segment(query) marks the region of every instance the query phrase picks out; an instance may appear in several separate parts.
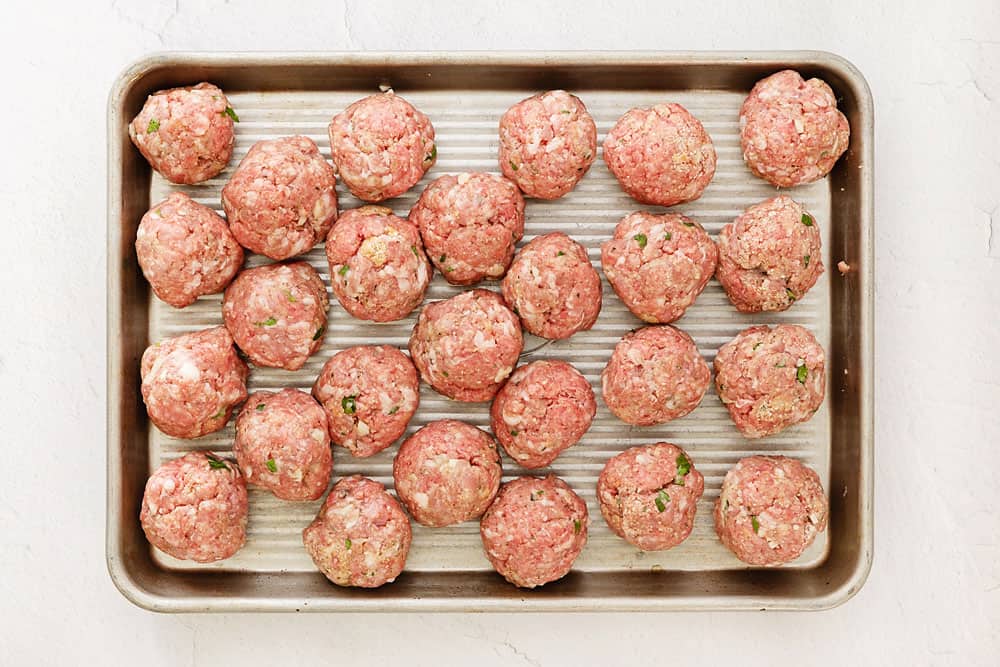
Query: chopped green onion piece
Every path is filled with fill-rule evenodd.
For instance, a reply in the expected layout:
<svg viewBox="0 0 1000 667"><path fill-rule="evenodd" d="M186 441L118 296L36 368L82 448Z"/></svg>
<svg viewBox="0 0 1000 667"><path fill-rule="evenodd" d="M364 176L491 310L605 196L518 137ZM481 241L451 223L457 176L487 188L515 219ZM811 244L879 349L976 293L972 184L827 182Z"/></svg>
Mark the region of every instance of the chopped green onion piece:
<svg viewBox="0 0 1000 667"><path fill-rule="evenodd" d="M260 403L256 405L256 410L259 411L263 411L265 408L266 407L264 403Z"/></svg>
<svg viewBox="0 0 1000 667"><path fill-rule="evenodd" d="M437 155L437 151L436 144L432 146L431 152L425 157L425 162L435 162Z"/></svg>
<svg viewBox="0 0 1000 667"><path fill-rule="evenodd" d="M344 276L348 273L349 269L348 265L344 264L337 272L339 275Z"/></svg>
<svg viewBox="0 0 1000 667"><path fill-rule="evenodd" d="M273 473L277 473L277 466L275 461L273 458L269 458L266 463L268 470Z"/></svg>
<svg viewBox="0 0 1000 667"><path fill-rule="evenodd" d="M574 534L579 534L582 528L582 525L580 520L578 519L574 519Z"/></svg>
<svg viewBox="0 0 1000 667"><path fill-rule="evenodd" d="M147 134L150 133L155 132L159 129L160 125L157 119L151 119L147 127Z"/></svg>
<svg viewBox="0 0 1000 667"><path fill-rule="evenodd" d="M415 245L411 245L411 249L414 255L419 256L419 254L416 246Z"/></svg>
<svg viewBox="0 0 1000 667"><path fill-rule="evenodd" d="M797 297L796 298L795 292L793 292L790 288L786 288L786 293L789 298L791 301L795 301Z"/></svg>
<svg viewBox="0 0 1000 667"><path fill-rule="evenodd" d="M561 112L563 114L571 114L572 112L571 110L567 109L562 109Z"/></svg>
<svg viewBox="0 0 1000 667"><path fill-rule="evenodd" d="M397 405L392 407L388 413L390 415L396 414L399 410L401 406Z"/></svg>
<svg viewBox="0 0 1000 667"><path fill-rule="evenodd" d="M761 341L759 341L753 345L752 350L755 351L764 343Z"/></svg>
<svg viewBox="0 0 1000 667"><path fill-rule="evenodd" d="M321 338L325 331L325 326L322 326L316 330L312 339L314 341L318 340Z"/></svg>
<svg viewBox="0 0 1000 667"><path fill-rule="evenodd" d="M508 162L510 166L513 171L517 171L520 167L512 161L514 160L512 160Z"/></svg>
<svg viewBox="0 0 1000 667"><path fill-rule="evenodd" d="M443 254L439 257L439 263L444 263L446 260L446 256L447 255Z"/></svg>
<svg viewBox="0 0 1000 667"><path fill-rule="evenodd" d="M207 456L210 469L216 469L214 470L222 469L229 470L228 466L225 461L222 460L209 453L206 453L206 458Z"/></svg>
<svg viewBox="0 0 1000 667"><path fill-rule="evenodd" d="M682 224L687 227L694 227L695 225L695 223L694 222L686 221L682 221Z"/></svg>
<svg viewBox="0 0 1000 667"><path fill-rule="evenodd" d="M256 326L273 326L278 322L273 316L261 322L256 323Z"/></svg>
<svg viewBox="0 0 1000 667"><path fill-rule="evenodd" d="M560 250L560 251L557 252L557 257L560 256L564 256L565 254L565 252Z"/></svg>
<svg viewBox="0 0 1000 667"><path fill-rule="evenodd" d="M233 108L227 105L223 113L231 118L235 122L239 123L240 119Z"/></svg>
<svg viewBox="0 0 1000 667"><path fill-rule="evenodd" d="M214 414L211 418L212 419L217 419L224 416L226 411L225 407L221 407L218 412Z"/></svg>
<svg viewBox="0 0 1000 667"><path fill-rule="evenodd" d="M677 473L675 483L682 486L684 485L684 477L691 471L691 461L682 453L676 457Z"/></svg>
<svg viewBox="0 0 1000 667"><path fill-rule="evenodd" d="M751 516L751 522L753 530L756 533L754 534L759 533L760 524L759 523L757 516L753 515L755 516Z"/></svg>
<svg viewBox="0 0 1000 667"><path fill-rule="evenodd" d="M807 226L812 226L814 221L810 214L804 212L801 217L801 223Z"/></svg>
<svg viewBox="0 0 1000 667"><path fill-rule="evenodd" d="M797 367L796 378L799 383L804 384L806 380L808 373L807 368L805 364L804 364Z"/></svg>
<svg viewBox="0 0 1000 667"><path fill-rule="evenodd" d="M346 414L355 414L356 410L356 395L352 395L343 397L341 403L343 412Z"/></svg>
<svg viewBox="0 0 1000 667"><path fill-rule="evenodd" d="M672 233L668 231L666 231L663 239L668 241L672 239Z"/></svg>
<svg viewBox="0 0 1000 667"><path fill-rule="evenodd" d="M289 302L294 303L298 301L289 289L285 289L281 291L286 295L286 297Z"/></svg>
<svg viewBox="0 0 1000 667"><path fill-rule="evenodd" d="M670 497L663 488L658 493L654 501L657 509L660 513L664 512L666 508L666 503L670 502Z"/></svg>
<svg viewBox="0 0 1000 667"><path fill-rule="evenodd" d="M515 437L518 435L519 431L515 430L510 430L510 435L514 437Z"/></svg>
<svg viewBox="0 0 1000 667"><path fill-rule="evenodd" d="M633 238L638 244L640 248L646 247L647 243L647 239L646 235L640 233L633 236Z"/></svg>
<svg viewBox="0 0 1000 667"><path fill-rule="evenodd" d="M803 258L803 264L806 269L809 265L811 256L806 254Z"/></svg>
<svg viewBox="0 0 1000 667"><path fill-rule="evenodd" d="M352 546L352 541L348 538L346 539L345 540L345 548L349 550Z"/></svg>

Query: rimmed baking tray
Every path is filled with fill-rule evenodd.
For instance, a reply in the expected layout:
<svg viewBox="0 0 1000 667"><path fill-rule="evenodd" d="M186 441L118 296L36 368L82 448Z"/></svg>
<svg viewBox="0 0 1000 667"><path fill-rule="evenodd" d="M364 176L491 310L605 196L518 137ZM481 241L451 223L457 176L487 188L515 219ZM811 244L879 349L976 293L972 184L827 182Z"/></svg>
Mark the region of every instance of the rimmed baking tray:
<svg viewBox="0 0 1000 667"><path fill-rule="evenodd" d="M866 580L873 549L873 392L872 99L864 78L850 63L833 54L812 52L702 53L481 53L159 54L132 65L117 80L109 99L108 336L108 467L107 562L113 582L133 603L157 611L429 611L760 609L823 609L848 600ZM165 437L148 423L139 391L139 357L151 341L220 323L220 296L207 297L179 312L153 298L137 264L133 244L138 220L149 206L175 188L218 210L220 189L250 145L263 138L295 134L309 135L329 157L325 126L334 113L381 86L391 86L430 116L437 130L438 162L417 187L388 205L404 216L425 184L443 173L471 170L496 171L497 121L507 106L537 91L563 87L581 96L596 119L600 140L627 108L663 101L679 101L703 121L719 153L718 173L701 200L674 208L698 219L713 236L746 206L774 195L774 188L751 175L741 160L738 137L738 107L755 81L787 66L829 82L852 128L850 148L827 179L789 192L811 210L822 227L826 272L814 289L790 310L781 314L738 315L714 280L678 325L693 336L706 359L741 329L755 323L796 322L812 329L827 350L828 398L813 420L761 441L741 438L712 390L693 414L660 427L631 428L613 418L602 404L590 433L550 467L588 501L592 522L589 542L570 576L535 591L517 590L492 572L481 550L476 522L434 531L416 526L407 570L395 583L373 591L336 588L316 572L302 548L299 534L315 513L318 503L286 503L252 489L248 545L232 559L207 566L176 561L149 547L137 519L144 481L158 464L192 449L230 450L233 427L191 442ZM778 569L748 569L724 549L713 534L710 513L724 474L739 458L760 451L798 456L819 471L831 501L830 528L800 560ZM686 448L707 480L693 535L673 551L643 554L610 534L594 503L595 480L607 458L630 445L669 440ZM206 80L222 86L240 117L234 158L226 172L202 185L177 188L156 175L130 143L126 127L151 91ZM582 243L599 267L599 246L624 214L642 207L622 193L600 158L573 193L555 202L528 201L525 242L536 235L561 229ZM351 319L334 300L323 349L298 373L253 368L250 390L286 386L309 387L327 357L346 346L376 341L405 347L414 318L382 326ZM593 330L550 345L529 337L526 358L563 358L575 364L599 390L599 373L619 336L640 325L604 283L605 308ZM423 386L420 410L409 429L451 415L487 428L489 405L449 402ZM335 450L335 476L359 472L391 485L392 448L371 459L353 459L343 450ZM458 291L436 276L427 299L445 298ZM329 280L321 246L304 256ZM505 456L505 480L523 472ZM360 204L340 187L341 209ZM835 267L842 259L851 266L844 276Z"/></svg>

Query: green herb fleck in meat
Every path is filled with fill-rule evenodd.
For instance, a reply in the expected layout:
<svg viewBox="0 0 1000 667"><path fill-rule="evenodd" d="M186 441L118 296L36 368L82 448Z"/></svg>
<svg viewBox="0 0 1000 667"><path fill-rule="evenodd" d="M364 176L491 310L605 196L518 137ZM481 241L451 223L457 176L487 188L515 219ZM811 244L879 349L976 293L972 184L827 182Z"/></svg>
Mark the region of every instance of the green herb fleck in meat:
<svg viewBox="0 0 1000 667"><path fill-rule="evenodd" d="M222 469L229 470L227 463L211 454L206 453L206 457L207 457L210 468L216 470Z"/></svg>
<svg viewBox="0 0 1000 667"><path fill-rule="evenodd" d="M791 288L786 288L786 293L788 297L791 301L795 301L797 297L796 296L795 292L790 289Z"/></svg>
<svg viewBox="0 0 1000 667"><path fill-rule="evenodd" d="M557 252L557 257L560 256L564 256L565 254L565 252L560 250L560 251Z"/></svg>
<svg viewBox="0 0 1000 667"><path fill-rule="evenodd" d="M444 263L446 260L446 256L447 255L443 254L439 257L439 263Z"/></svg>
<svg viewBox="0 0 1000 667"><path fill-rule="evenodd" d="M515 430L510 430L510 434L512 437L516 437L518 435L519 431Z"/></svg>
<svg viewBox="0 0 1000 667"><path fill-rule="evenodd" d="M160 125L157 119L151 119L147 127L147 134L150 133L155 132L159 129Z"/></svg>
<svg viewBox="0 0 1000 667"><path fill-rule="evenodd" d="M235 122L239 123L240 120L234 109L230 106L227 106L223 113L231 118Z"/></svg>
<svg viewBox="0 0 1000 667"><path fill-rule="evenodd" d="M764 343L762 341L758 341L753 345L752 350L755 351Z"/></svg>
<svg viewBox="0 0 1000 667"><path fill-rule="evenodd" d="M696 225L692 222L688 221L682 221L682 224L687 227L693 227Z"/></svg>
<svg viewBox="0 0 1000 667"><path fill-rule="evenodd" d="M803 213L801 217L801 221L803 225L808 226L813 226L813 219L809 213Z"/></svg>
<svg viewBox="0 0 1000 667"><path fill-rule="evenodd" d="M340 276L344 276L348 273L349 269L348 265L345 264L337 271Z"/></svg>
<svg viewBox="0 0 1000 667"><path fill-rule="evenodd" d="M668 231L664 233L664 240L666 240L668 241L672 239L672 233Z"/></svg>
<svg viewBox="0 0 1000 667"><path fill-rule="evenodd" d="M319 340L323 335L325 331L325 326L322 326L317 329L312 338L313 341Z"/></svg>
<svg viewBox="0 0 1000 667"><path fill-rule="evenodd" d="M690 472L691 466L690 461L683 452L676 457L677 473L675 483L682 486L685 484L685 476Z"/></svg>
<svg viewBox="0 0 1000 667"><path fill-rule="evenodd" d="M419 256L419 254L416 246L415 245L411 245L411 250L415 256Z"/></svg>
<svg viewBox="0 0 1000 667"><path fill-rule="evenodd" d="M805 384L807 377L808 373L806 365L803 364L797 367L796 378L799 383Z"/></svg>
<svg viewBox="0 0 1000 667"><path fill-rule="evenodd" d="M563 114L571 114L572 112L571 110L567 109L562 109L561 112Z"/></svg>
<svg viewBox="0 0 1000 667"><path fill-rule="evenodd" d="M277 464L273 458L269 458L266 463L268 470L273 473L277 473Z"/></svg>
<svg viewBox="0 0 1000 667"><path fill-rule="evenodd" d="M346 539L345 540L345 548L349 550L352 546L352 541L348 538Z"/></svg>
<svg viewBox="0 0 1000 667"><path fill-rule="evenodd" d="M226 411L225 407L221 407L218 412L213 415L210 419L217 419L222 417L225 415Z"/></svg>
<svg viewBox="0 0 1000 667"><path fill-rule="evenodd" d="M663 488L658 493L655 499L655 504L657 511L661 513L665 511L666 507L666 503L670 503L670 497Z"/></svg>
<svg viewBox="0 0 1000 667"><path fill-rule="evenodd" d="M356 395L352 395L343 397L341 403L343 412L350 415L355 414L356 410Z"/></svg>
<svg viewBox="0 0 1000 667"><path fill-rule="evenodd" d="M272 316L266 320L256 323L256 326L274 326L277 322L276 318Z"/></svg>
<svg viewBox="0 0 1000 667"><path fill-rule="evenodd" d="M401 406L397 405L392 407L388 413L390 415L396 414L399 410Z"/></svg>
<svg viewBox="0 0 1000 667"><path fill-rule="evenodd" d="M436 160L437 154L437 150L436 145L433 145L429 154L425 158L425 162L432 163Z"/></svg>
<svg viewBox="0 0 1000 667"><path fill-rule="evenodd" d="M576 519L574 519L574 534L579 534L582 528L582 525L580 520Z"/></svg>
<svg viewBox="0 0 1000 667"><path fill-rule="evenodd" d="M752 528L755 534L759 533L760 525L757 516L753 515L752 514L751 519Z"/></svg>
<svg viewBox="0 0 1000 667"><path fill-rule="evenodd" d="M264 403L260 403L256 405L256 410L259 411L263 411L265 408L266 407Z"/></svg>
<svg viewBox="0 0 1000 667"><path fill-rule="evenodd" d="M806 269L809 265L811 256L806 254L803 258L803 264Z"/></svg>
<svg viewBox="0 0 1000 667"><path fill-rule="evenodd" d="M519 168L520 167L516 164L511 160L510 162L509 160L509 164L512 170L516 172Z"/></svg>
<svg viewBox="0 0 1000 667"><path fill-rule="evenodd" d="M646 247L647 243L647 238L645 234L640 233L633 236L633 238L638 244L640 248Z"/></svg>
<svg viewBox="0 0 1000 667"><path fill-rule="evenodd" d="M298 301L289 289L284 289L283 292L286 296L287 300L291 303L294 303Z"/></svg>

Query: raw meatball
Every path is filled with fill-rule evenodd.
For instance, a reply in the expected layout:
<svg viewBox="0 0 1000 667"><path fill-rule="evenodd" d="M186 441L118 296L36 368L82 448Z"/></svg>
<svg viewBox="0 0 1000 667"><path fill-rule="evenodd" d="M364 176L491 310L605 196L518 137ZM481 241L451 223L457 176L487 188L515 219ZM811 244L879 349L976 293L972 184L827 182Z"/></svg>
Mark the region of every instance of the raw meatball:
<svg viewBox="0 0 1000 667"><path fill-rule="evenodd" d="M527 196L543 199L556 199L570 192L585 174L596 157L597 131L595 122L580 99L562 90L555 90L535 95L525 99L509 108L501 117L499 129L500 135L499 163L504 175L516 183Z"/></svg>
<svg viewBox="0 0 1000 667"><path fill-rule="evenodd" d="M222 429L226 424L235 406L246 399L247 365L239 358L233 345L233 339L224 327L216 327L182 335L149 346L141 357L141 392L150 419L164 434L178 438L196 438Z"/></svg>
<svg viewBox="0 0 1000 667"><path fill-rule="evenodd" d="M418 226L430 259L449 283L461 285L472 284L485 278L497 279L505 273L512 260L516 244L523 237L525 201L515 184L500 176L482 173L463 173L440 177L426 188L410 212L409 219Z"/></svg>
<svg viewBox="0 0 1000 667"><path fill-rule="evenodd" d="M559 579L567 574L586 543L589 521L586 503L562 480L550 474L546 478L520 477L503 485L496 499L486 512L480 523L481 536L486 554L496 571L511 583L524 588L532 588Z"/></svg>
<svg viewBox="0 0 1000 667"><path fill-rule="evenodd" d="M590 384L583 375L568 363L562 361L536 360L516 370L494 399L491 410L491 428L509 456L526 468L539 468L550 464L560 453L580 440L589 428L596 413L596 399Z"/></svg>
<svg viewBox="0 0 1000 667"><path fill-rule="evenodd" d="M361 319L385 322L402 319L421 303L432 274L419 233L415 225L394 215L390 209L377 206L367 206L344 212L329 234L326 244L326 252L330 268L331 284L334 293L344 308L353 316Z"/></svg>
<svg viewBox="0 0 1000 667"><path fill-rule="evenodd" d="M177 308L183 308L195 302L199 296L220 292L230 283L242 265L244 258L243 250L231 233L225 221L209 208L195 202L185 194L176 191L149 210L142 218L138 227L135 245L138 263L156 295L165 302Z"/></svg>
<svg viewBox="0 0 1000 667"><path fill-rule="evenodd" d="M207 563L229 558L242 548L245 542L248 516L248 500L245 480L236 465L209 452L193 452L160 466L147 481L141 505L140 522L149 542L159 550L177 559Z"/></svg>
<svg viewBox="0 0 1000 667"><path fill-rule="evenodd" d="M790 187L815 181L827 175L848 146L850 130L846 117L837 108L836 98L829 85L816 77L805 81L797 71L784 70L757 82L740 110L741 146L746 164L754 174L780 187Z"/></svg>
<svg viewBox="0 0 1000 667"><path fill-rule="evenodd" d="M567 338L579 331L590 329L598 318L602 303L601 279L591 264L586 249L562 232L554 232L533 239L519 251L502 283L502 292L507 303L520 318L525 329L535 335L552 339Z"/></svg>
<svg viewBox="0 0 1000 667"><path fill-rule="evenodd" d="M251 394L237 418L234 450L237 460L249 483L269 490L277 497L284 500L313 500L319 498L327 488L332 473L332 460L326 414L322 407L308 394L293 388L286 388L277 393L262 391Z"/></svg>
<svg viewBox="0 0 1000 667"><path fill-rule="evenodd" d="M325 285L317 272L306 261L284 264L270 264L243 271L225 291L222 310L224 322L237 344L256 366L272 367L294 370L301 368L309 357L321 347L327 320L328 299Z"/></svg>
<svg viewBox="0 0 1000 667"><path fill-rule="evenodd" d="M684 332L669 325L640 328L624 336L615 347L609 361L602 374L602 390L605 403L618 418L627 423L642 426L665 423L688 414L698 406L709 386L711 372L690 336Z"/></svg>
<svg viewBox="0 0 1000 667"><path fill-rule="evenodd" d="M652 323L668 323L680 318L703 290L716 269L718 254L715 244L699 224L683 215L670 213L662 215L639 211L629 214L618 223L613 238L602 245L602 265L609 282L627 307L642 320Z"/></svg>
<svg viewBox="0 0 1000 667"><path fill-rule="evenodd" d="M658 551L672 548L684 541L692 531L698 501L704 491L704 478L695 468L684 450L672 444L662 442L656 444L629 448L608 461L599 477L597 491L601 512L612 531L643 551Z"/></svg>
<svg viewBox="0 0 1000 667"><path fill-rule="evenodd" d="M494 499L499 488L502 471L495 441L486 433L472 425L451 419L432 422L403 442L394 460L393 471L396 492L410 514L417 522L430 527L444 527L480 517Z"/></svg>
<svg viewBox="0 0 1000 667"><path fill-rule="evenodd" d="M315 519L303 532L303 542L307 551L320 571L336 585L374 588L395 580L403 569L411 543L412 533L410 523L398 501L389 494L379 482L357 475L340 480L331 490Z"/></svg>
<svg viewBox="0 0 1000 667"><path fill-rule="evenodd" d="M699 198L714 175L716 167L716 153L711 139L700 122L680 104L658 104L650 108L633 108L620 119L606 137L604 144L604 159L626 193L641 203L665 206L691 201Z"/></svg>
<svg viewBox="0 0 1000 667"><path fill-rule="evenodd" d="M817 534L827 528L828 504L818 474L797 460L781 456L751 456L740 461L726 474L714 512L715 527L721 541L741 560L751 565L772 566L789 562L799 557L813 542Z"/></svg>
<svg viewBox="0 0 1000 667"><path fill-rule="evenodd" d="M810 419L822 402L825 394L825 357L823 349L809 330L797 325L780 325L775 327L757 326L748 328L720 348L714 361L716 389L738 429L748 438L760 438L776 434L787 427Z"/></svg>
<svg viewBox="0 0 1000 667"><path fill-rule="evenodd" d="M435 132L430 120L403 98L389 92L369 96L353 103L333 118L328 127L332 158L340 177L354 195L364 201L377 202L403 194L419 181L436 160L437 152L434 142Z"/></svg>
<svg viewBox="0 0 1000 667"><path fill-rule="evenodd" d="M719 232L719 262L716 275L734 306L741 312L782 311L787 309L814 285L824 270L819 229L814 217L789 196L779 195L749 208Z"/></svg>
<svg viewBox="0 0 1000 667"><path fill-rule="evenodd" d="M253 145L222 190L222 201L232 232L241 245L250 250L277 260L282 260L305 252L324 240L337 215L336 177L333 167L323 159L315 143L304 135L262 141Z"/></svg>
<svg viewBox="0 0 1000 667"><path fill-rule="evenodd" d="M234 122L239 120L221 89L211 83L201 83L195 86L175 88L156 92L149 96L140 112L129 125L129 134L132 141L153 168L169 181L179 184L193 184L205 181L219 174L228 164L234 148Z"/></svg>
<svg viewBox="0 0 1000 667"><path fill-rule="evenodd" d="M482 289L474 289L445 300L431 303L422 310L409 341L410 354L423 379L441 394L459 401L479 402L491 400L515 367L523 346L522 332L517 318L506 306L498 294Z"/></svg>
<svg viewBox="0 0 1000 667"><path fill-rule="evenodd" d="M328 416L330 437L334 443L347 449L356 457L368 457L382 451L402 436L419 403L419 380L413 363L401 352L391 345L351 347L335 354L326 362L312 389L313 396L322 404Z"/></svg>

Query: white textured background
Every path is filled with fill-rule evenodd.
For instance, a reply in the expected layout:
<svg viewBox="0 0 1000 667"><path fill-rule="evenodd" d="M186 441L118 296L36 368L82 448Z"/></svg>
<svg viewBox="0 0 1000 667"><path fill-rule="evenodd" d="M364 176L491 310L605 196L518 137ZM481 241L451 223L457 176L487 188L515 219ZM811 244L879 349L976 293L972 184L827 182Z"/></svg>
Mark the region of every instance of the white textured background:
<svg viewBox="0 0 1000 667"><path fill-rule="evenodd" d="M0 322L0 567L0 665L77 664L381 664L390 660L437 667L453 664L675 664L697 655L704 663L995 664L1000 653L1000 491L1000 332L1000 4L994 0L818 3L762 0L752 3L583 2L546 4L537 0L472 3L353 1L212 2L147 0L135 3L35 2L6 6L0 24L2 76L0 163L0 293L5 304ZM157 616L130 606L111 585L104 566L105 308L105 101L112 79L129 62L153 50L516 49L825 49L850 58L866 75L874 92L876 111L877 360L876 555L871 578L856 598L832 612L626 615L324 615Z"/></svg>

